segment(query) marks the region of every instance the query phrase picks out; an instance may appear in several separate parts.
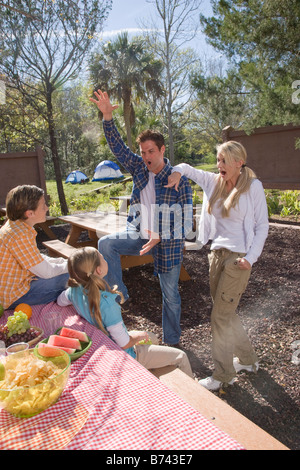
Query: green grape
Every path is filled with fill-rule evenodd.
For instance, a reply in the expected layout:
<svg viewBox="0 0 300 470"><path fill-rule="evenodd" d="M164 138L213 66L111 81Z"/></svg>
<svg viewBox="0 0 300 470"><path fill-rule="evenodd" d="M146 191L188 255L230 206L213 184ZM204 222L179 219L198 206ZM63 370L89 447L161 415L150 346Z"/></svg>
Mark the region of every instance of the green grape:
<svg viewBox="0 0 300 470"><path fill-rule="evenodd" d="M14 312L14 315L8 317L6 327L7 325L8 331L8 335L7 333L8 338L15 334L20 334L24 333L30 328L30 324L28 318L26 314L20 311L21 312Z"/></svg>

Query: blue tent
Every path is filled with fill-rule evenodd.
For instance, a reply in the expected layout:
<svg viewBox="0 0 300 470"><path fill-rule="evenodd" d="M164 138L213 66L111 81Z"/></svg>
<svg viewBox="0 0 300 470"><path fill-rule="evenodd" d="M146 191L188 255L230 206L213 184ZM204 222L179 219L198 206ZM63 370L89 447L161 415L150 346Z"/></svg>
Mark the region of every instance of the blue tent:
<svg viewBox="0 0 300 470"><path fill-rule="evenodd" d="M107 160L106 160L99 163L96 168L95 171L92 181L112 180L120 178L124 178L118 165L114 162Z"/></svg>
<svg viewBox="0 0 300 470"><path fill-rule="evenodd" d="M75 170L70 173L66 179L65 183L70 183L74 184L87 182L88 181L88 177L82 172L78 170Z"/></svg>

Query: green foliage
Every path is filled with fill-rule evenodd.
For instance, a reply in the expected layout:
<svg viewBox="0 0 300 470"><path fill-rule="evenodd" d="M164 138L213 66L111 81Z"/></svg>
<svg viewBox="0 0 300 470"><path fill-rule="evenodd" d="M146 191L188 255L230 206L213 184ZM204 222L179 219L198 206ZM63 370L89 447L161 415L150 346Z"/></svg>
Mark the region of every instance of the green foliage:
<svg viewBox="0 0 300 470"><path fill-rule="evenodd" d="M268 210L268 213L269 217L276 214L280 214L282 207L280 200L280 195L279 191L266 191L266 198Z"/></svg>
<svg viewBox="0 0 300 470"><path fill-rule="evenodd" d="M249 114L243 127L246 131L259 126L291 123L300 123L299 107L292 102L292 84L298 77L300 66L299 48L300 34L300 0L220 0L213 3L214 16L210 18L201 17L201 22L211 44L221 51L225 53L235 68L235 74L242 82L248 97Z"/></svg>
<svg viewBox="0 0 300 470"><path fill-rule="evenodd" d="M282 207L281 212L281 216L288 216L292 215L299 216L300 214L300 192L295 190L296 191L292 191L291 190L284 192L281 196Z"/></svg>
<svg viewBox="0 0 300 470"><path fill-rule="evenodd" d="M202 203L202 198L200 196L200 192L195 190L193 192L193 204L194 208L198 204Z"/></svg>
<svg viewBox="0 0 300 470"><path fill-rule="evenodd" d="M265 190L269 217L276 215L283 217L296 216L297 219L300 214L300 191L296 190L279 191L275 190Z"/></svg>

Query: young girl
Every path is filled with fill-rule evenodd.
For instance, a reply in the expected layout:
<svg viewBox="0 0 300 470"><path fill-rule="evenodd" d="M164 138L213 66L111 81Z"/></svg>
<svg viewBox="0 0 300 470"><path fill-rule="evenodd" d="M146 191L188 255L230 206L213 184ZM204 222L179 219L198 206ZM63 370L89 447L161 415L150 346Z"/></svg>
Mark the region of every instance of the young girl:
<svg viewBox="0 0 300 470"><path fill-rule="evenodd" d="M57 299L58 305L63 306L73 304L77 312L91 324L99 328L129 354L148 369L152 369L169 365L175 365L188 375L193 378L191 367L186 353L176 348L166 346L137 344L141 341L150 339L146 331L136 331L128 332L122 319L121 308L116 299L120 294L115 288L111 289L104 280L108 270L108 264L98 250L92 247L85 247L75 251L68 260L68 266L70 278L68 283L69 287Z"/></svg>
<svg viewBox="0 0 300 470"><path fill-rule="evenodd" d="M238 142L231 141L221 144L217 149L217 163L219 174L198 170L184 163L174 167L173 173L169 178L168 186L176 189L182 174L201 186L204 192L202 212L199 225L199 239L204 246L211 239L211 251L209 255L209 267L210 289L213 302L213 307L211 316L212 338L212 356L215 368L212 376L199 381L201 385L211 390L218 390L222 383L231 383L236 373L241 370L256 371L258 367L258 359L236 312L241 296L245 290L250 276L252 264L256 262L262 251L268 232L268 211L263 186L254 173L246 164L247 155L244 147Z"/></svg>

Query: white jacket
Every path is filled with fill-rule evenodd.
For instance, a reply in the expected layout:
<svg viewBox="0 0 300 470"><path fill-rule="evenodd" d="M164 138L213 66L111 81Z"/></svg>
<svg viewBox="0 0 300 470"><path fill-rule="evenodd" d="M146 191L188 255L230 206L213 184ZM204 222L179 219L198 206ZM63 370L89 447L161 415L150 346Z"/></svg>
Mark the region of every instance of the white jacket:
<svg viewBox="0 0 300 470"><path fill-rule="evenodd" d="M251 185L250 190L246 193L247 201L247 215L244 219L243 232L247 252L245 258L251 265L256 262L261 253L268 234L269 223L268 220L268 211L263 187L261 182L256 178ZM174 167L172 172L176 171L184 175L202 187L204 193L202 210L199 225L199 229L198 240L204 245L210 240L214 240L215 234L215 217L207 212L207 208L208 202L214 190L218 174L196 169L187 164L183 163Z"/></svg>

